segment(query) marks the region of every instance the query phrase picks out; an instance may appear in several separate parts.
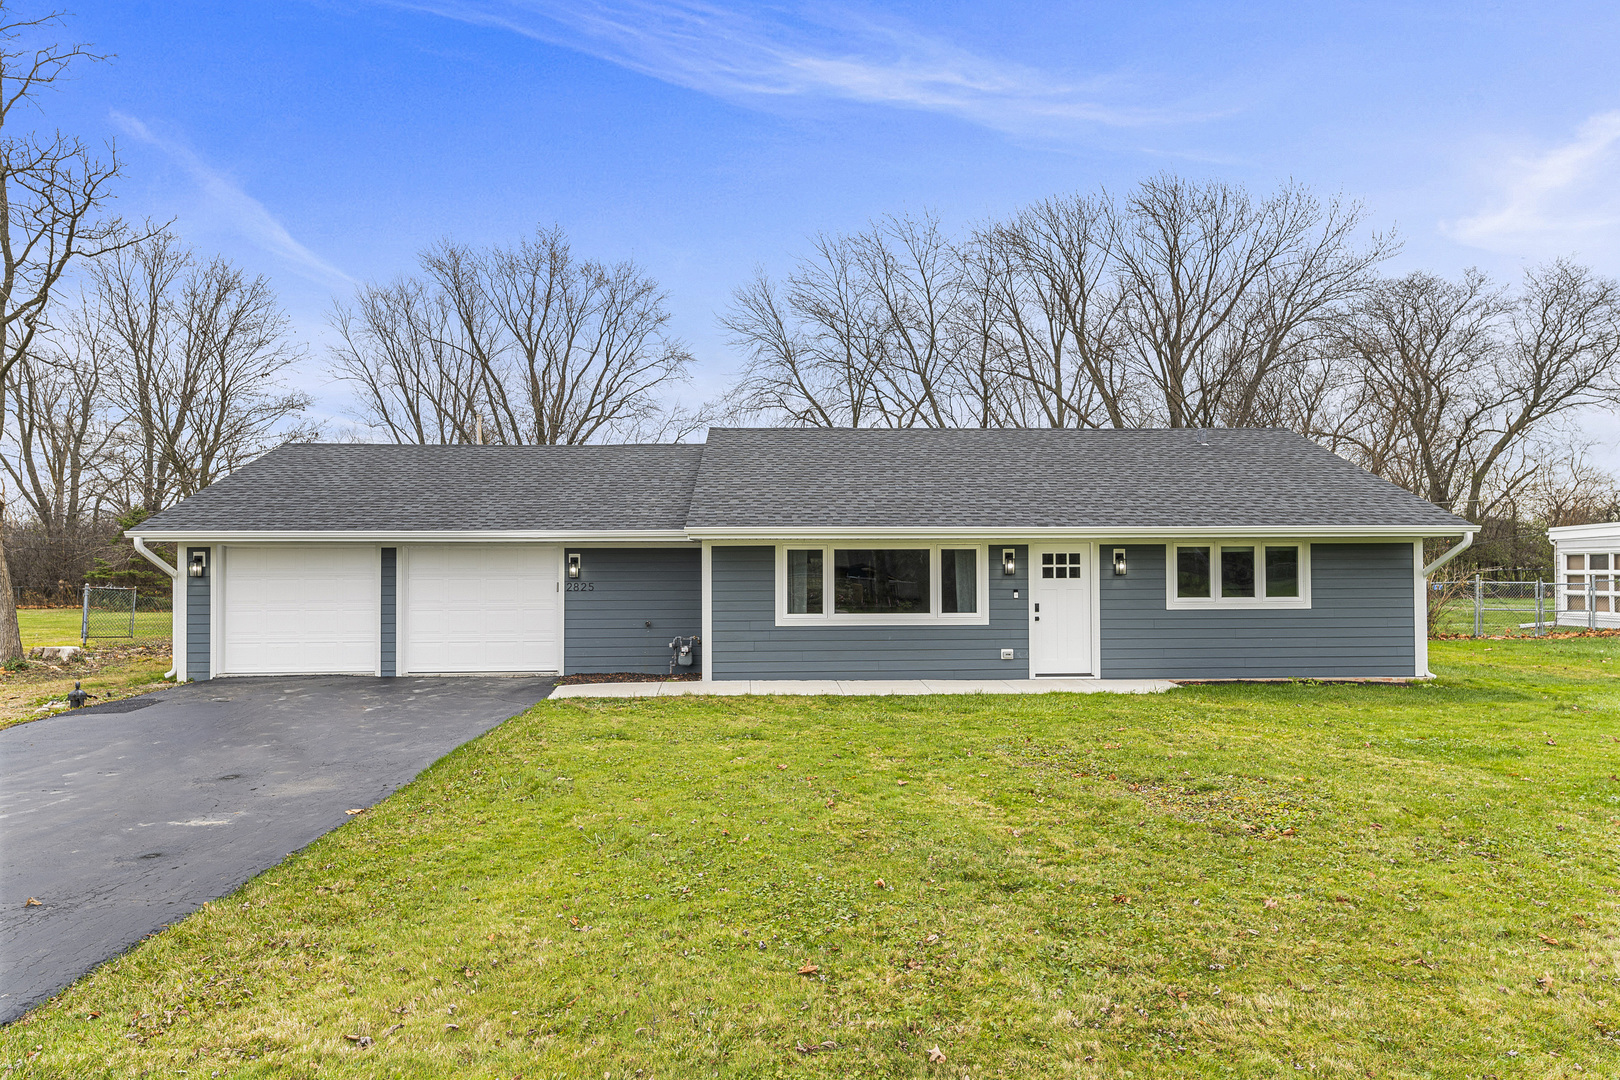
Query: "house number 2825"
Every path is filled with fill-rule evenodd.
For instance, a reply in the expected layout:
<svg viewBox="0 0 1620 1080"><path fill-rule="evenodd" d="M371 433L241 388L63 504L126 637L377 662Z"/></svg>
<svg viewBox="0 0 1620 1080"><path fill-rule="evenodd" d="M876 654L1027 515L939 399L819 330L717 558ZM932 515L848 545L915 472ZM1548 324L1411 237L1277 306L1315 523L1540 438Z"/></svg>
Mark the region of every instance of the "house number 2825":
<svg viewBox="0 0 1620 1080"><path fill-rule="evenodd" d="M582 581L570 581L566 583L566 591L575 592L587 592L594 591L594 582Z"/></svg>

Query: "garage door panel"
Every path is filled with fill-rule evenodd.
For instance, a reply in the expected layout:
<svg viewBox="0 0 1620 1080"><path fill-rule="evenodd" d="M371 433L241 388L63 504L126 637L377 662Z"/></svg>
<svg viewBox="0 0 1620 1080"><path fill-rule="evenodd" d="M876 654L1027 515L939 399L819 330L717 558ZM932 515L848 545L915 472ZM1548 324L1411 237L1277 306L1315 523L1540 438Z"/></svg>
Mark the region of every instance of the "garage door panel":
<svg viewBox="0 0 1620 1080"><path fill-rule="evenodd" d="M380 619L379 556L374 548L345 545L288 545L227 547L224 561L223 674L286 674L369 673L375 670Z"/></svg>
<svg viewBox="0 0 1620 1080"><path fill-rule="evenodd" d="M412 672L551 672L559 669L557 572L560 548L521 544L413 545L406 554L404 613L405 662Z"/></svg>

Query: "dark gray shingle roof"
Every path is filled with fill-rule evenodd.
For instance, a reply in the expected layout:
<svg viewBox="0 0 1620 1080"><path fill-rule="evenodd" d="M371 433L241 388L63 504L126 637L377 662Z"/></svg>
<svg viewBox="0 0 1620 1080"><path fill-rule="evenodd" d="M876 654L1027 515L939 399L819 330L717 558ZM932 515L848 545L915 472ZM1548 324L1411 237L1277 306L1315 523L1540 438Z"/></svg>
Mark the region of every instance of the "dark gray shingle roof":
<svg viewBox="0 0 1620 1080"><path fill-rule="evenodd" d="M1394 526L1452 532L1467 523L1288 431L1259 429L1169 430L973 430L715 429L705 445L502 447L300 444L279 448L143 524L141 532L364 530L386 532L476 529L554 531L811 528L1080 529L1356 527Z"/></svg>
<svg viewBox="0 0 1620 1080"><path fill-rule="evenodd" d="M698 445L544 446L411 446L364 444L295 444L278 448L144 523L140 531L331 530L678 530L682 527L702 451Z"/></svg>
<svg viewBox="0 0 1620 1080"><path fill-rule="evenodd" d="M687 521L690 528L906 528L1190 528L1328 526L1405 526L1454 531L1467 523L1290 431L1269 429L1157 430L711 429Z"/></svg>

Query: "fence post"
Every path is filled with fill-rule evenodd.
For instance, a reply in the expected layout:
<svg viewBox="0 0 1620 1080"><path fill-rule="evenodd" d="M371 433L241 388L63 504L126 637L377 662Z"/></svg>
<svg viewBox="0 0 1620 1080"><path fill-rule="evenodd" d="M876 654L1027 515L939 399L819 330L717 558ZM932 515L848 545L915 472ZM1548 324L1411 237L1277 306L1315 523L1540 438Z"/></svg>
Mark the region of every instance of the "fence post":
<svg viewBox="0 0 1620 1080"><path fill-rule="evenodd" d="M1483 622L1483 600L1482 575L1476 573L1474 593L1474 622L1473 635L1476 639L1482 636Z"/></svg>
<svg viewBox="0 0 1620 1080"><path fill-rule="evenodd" d="M130 594L131 601L129 619L129 636L133 644L135 636L135 618L137 606L138 589L132 588Z"/></svg>
<svg viewBox="0 0 1620 1080"><path fill-rule="evenodd" d="M82 587L83 591L81 623L81 646L87 645L88 632L89 598L90 585L86 584Z"/></svg>
<svg viewBox="0 0 1620 1080"><path fill-rule="evenodd" d="M1589 573L1586 577L1586 596L1585 603L1587 614L1588 628L1594 631L1597 627L1595 600L1595 578Z"/></svg>
<svg viewBox="0 0 1620 1080"><path fill-rule="evenodd" d="M1544 621L1545 595L1544 582L1538 577L1535 583L1536 587L1536 635L1541 636L1545 633Z"/></svg>

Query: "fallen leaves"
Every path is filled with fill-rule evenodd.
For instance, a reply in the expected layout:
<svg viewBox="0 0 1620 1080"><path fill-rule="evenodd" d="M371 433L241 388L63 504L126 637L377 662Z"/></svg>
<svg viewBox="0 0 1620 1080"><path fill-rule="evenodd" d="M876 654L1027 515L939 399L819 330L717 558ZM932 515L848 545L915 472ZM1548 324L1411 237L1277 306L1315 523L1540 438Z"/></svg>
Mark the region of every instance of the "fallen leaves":
<svg viewBox="0 0 1620 1080"><path fill-rule="evenodd" d="M885 880L880 877L874 880L874 887L881 889L886 889L887 887Z"/></svg>
<svg viewBox="0 0 1620 1080"><path fill-rule="evenodd" d="M1131 902L1130 897L1126 894L1117 894L1112 896L1112 902L1116 904L1128 904Z"/></svg>
<svg viewBox="0 0 1620 1080"><path fill-rule="evenodd" d="M370 1047L375 1043L370 1035L350 1034L345 1034L343 1038L355 1044L358 1048L365 1049Z"/></svg>
<svg viewBox="0 0 1620 1080"><path fill-rule="evenodd" d="M818 1044L809 1045L805 1044L797 1044L795 1048L799 1053L807 1055L822 1052L834 1050L838 1049L838 1044L832 1040L826 1040Z"/></svg>
<svg viewBox="0 0 1620 1080"><path fill-rule="evenodd" d="M366 808L352 808L345 811L346 816L352 816L361 814L365 812Z"/></svg>
<svg viewBox="0 0 1620 1080"><path fill-rule="evenodd" d="M927 1051L927 1055L929 1063L944 1063L946 1060L946 1055L937 1044Z"/></svg>
<svg viewBox="0 0 1620 1080"><path fill-rule="evenodd" d="M1279 903L1275 898L1264 898L1263 905L1265 909L1273 909L1278 907Z"/></svg>
<svg viewBox="0 0 1620 1080"><path fill-rule="evenodd" d="M30 897L26 899L24 906L27 907L43 906L42 902L36 898Z"/></svg>
<svg viewBox="0 0 1620 1080"><path fill-rule="evenodd" d="M1535 983L1539 988L1548 989L1553 985L1553 977L1549 974L1544 974L1536 978Z"/></svg>
<svg viewBox="0 0 1620 1080"><path fill-rule="evenodd" d="M1551 946L1557 946L1559 943L1558 939L1554 938L1542 933L1538 933L1537 936L1544 944Z"/></svg>
<svg viewBox="0 0 1620 1080"><path fill-rule="evenodd" d="M908 786L909 781L901 779L897 781L897 786Z"/></svg>
<svg viewBox="0 0 1620 1080"><path fill-rule="evenodd" d="M798 968L797 974L812 976L817 974L820 970L818 965L807 963Z"/></svg>

